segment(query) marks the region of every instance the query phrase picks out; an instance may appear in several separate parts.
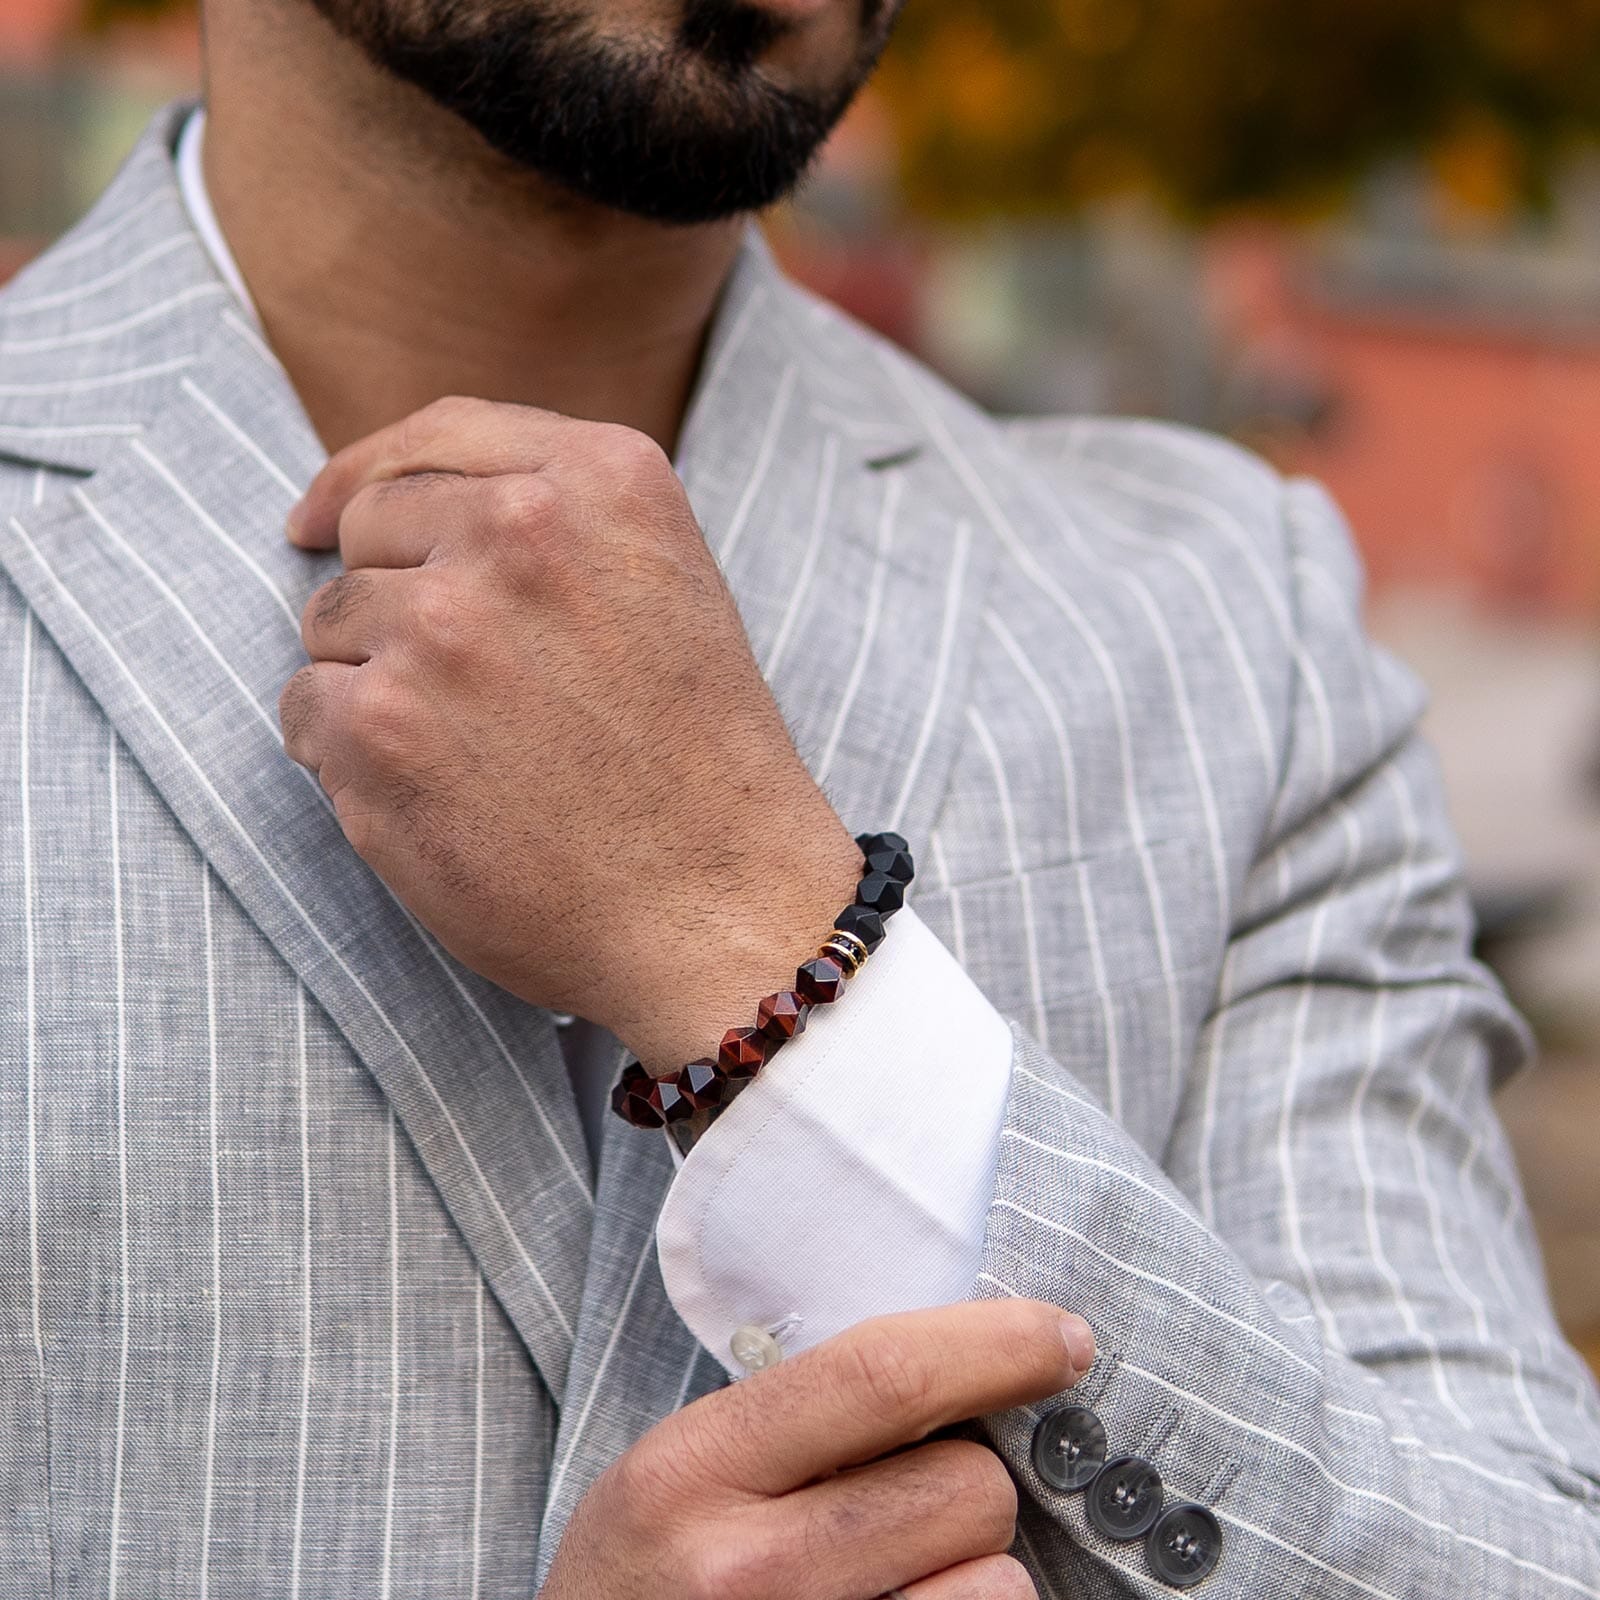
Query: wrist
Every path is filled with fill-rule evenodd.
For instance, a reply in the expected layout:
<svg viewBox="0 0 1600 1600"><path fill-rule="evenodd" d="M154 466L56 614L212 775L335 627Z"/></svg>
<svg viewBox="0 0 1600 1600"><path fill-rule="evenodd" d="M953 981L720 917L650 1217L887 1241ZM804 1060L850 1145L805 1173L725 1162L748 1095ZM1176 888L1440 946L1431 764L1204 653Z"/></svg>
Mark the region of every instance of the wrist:
<svg viewBox="0 0 1600 1600"><path fill-rule="evenodd" d="M648 1070L656 1075L716 1053L725 1031L744 1022L760 997L792 987L797 966L811 957L841 909L852 902L862 868L860 850L838 821L818 847L801 860L789 855L781 868L736 897L722 895L715 904L687 906L653 933L648 944L655 959L630 982L626 1005L611 1029Z"/></svg>

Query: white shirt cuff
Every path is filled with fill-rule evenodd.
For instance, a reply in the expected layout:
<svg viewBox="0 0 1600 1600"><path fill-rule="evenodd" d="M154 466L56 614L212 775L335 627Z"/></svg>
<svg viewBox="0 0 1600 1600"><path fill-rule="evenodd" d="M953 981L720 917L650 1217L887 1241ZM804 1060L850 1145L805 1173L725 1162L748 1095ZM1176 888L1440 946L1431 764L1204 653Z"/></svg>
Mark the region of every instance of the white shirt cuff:
<svg viewBox="0 0 1600 1600"><path fill-rule="evenodd" d="M775 1330L785 1353L797 1353L873 1315L959 1301L968 1294L978 1271L1011 1073L1012 1039L1008 1024L909 906L896 915L885 940L836 1005L814 1008L805 1030L743 1091L683 1160L657 1222L657 1248L665 1287L680 1317L705 1347L735 1376L743 1370L730 1351L730 1337L741 1326Z"/></svg>

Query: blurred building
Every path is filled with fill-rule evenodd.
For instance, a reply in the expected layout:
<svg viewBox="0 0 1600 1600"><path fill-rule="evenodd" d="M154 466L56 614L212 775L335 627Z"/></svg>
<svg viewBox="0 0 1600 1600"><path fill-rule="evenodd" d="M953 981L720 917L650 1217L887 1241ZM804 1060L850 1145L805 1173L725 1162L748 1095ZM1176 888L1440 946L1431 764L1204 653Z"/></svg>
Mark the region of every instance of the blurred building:
<svg viewBox="0 0 1600 1600"><path fill-rule="evenodd" d="M0 281L79 215L103 186L153 108L173 94L186 91L198 78L198 31L194 16L180 11L159 22L105 29L88 39L83 34L84 0L0 0Z"/></svg>

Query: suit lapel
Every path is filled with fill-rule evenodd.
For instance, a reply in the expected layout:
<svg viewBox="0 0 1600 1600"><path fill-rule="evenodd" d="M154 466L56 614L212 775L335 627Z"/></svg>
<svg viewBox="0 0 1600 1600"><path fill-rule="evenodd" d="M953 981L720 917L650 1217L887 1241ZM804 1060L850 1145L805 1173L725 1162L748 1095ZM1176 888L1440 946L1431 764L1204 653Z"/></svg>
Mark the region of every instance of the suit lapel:
<svg viewBox="0 0 1600 1600"><path fill-rule="evenodd" d="M170 163L139 154L80 237L110 228L103 245L68 253L60 274L35 269L0 334L38 364L34 385L73 384L76 414L55 401L27 447L86 474L42 506L0 526L0 560L199 848L374 1074L554 1396L563 1395L585 1269L593 1203L576 1109L550 1018L459 968L421 931L347 845L318 786L282 754L276 719L277 692L303 660L297 617L310 592L334 571L330 560L297 553L283 540L283 514L324 456L284 376L226 297L199 292L211 282L209 261L183 248L168 251L159 294L133 276L124 283L146 306L176 302L170 316L145 319L135 333L74 338L143 314L116 295L83 309L72 283L96 283L155 248L147 234L173 228ZM122 384L86 370L88 352L147 375ZM85 433L77 420L90 411L124 431ZM75 326L25 311L29 302L74 313ZM69 379L45 377L48 352L65 356ZM114 359L101 345L123 340Z"/></svg>

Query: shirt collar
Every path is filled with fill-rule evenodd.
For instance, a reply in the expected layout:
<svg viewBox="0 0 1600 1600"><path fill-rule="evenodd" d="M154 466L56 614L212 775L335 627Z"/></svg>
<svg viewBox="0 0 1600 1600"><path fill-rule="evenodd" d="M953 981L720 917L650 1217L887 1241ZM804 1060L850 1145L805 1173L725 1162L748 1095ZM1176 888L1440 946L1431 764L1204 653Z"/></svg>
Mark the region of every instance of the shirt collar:
<svg viewBox="0 0 1600 1600"><path fill-rule="evenodd" d="M241 272L223 233L205 182L203 163L203 144L206 125L206 111L203 104L195 107L185 122L179 136L175 157L179 191L192 223L218 274L231 289L243 307L258 326L260 320Z"/></svg>

